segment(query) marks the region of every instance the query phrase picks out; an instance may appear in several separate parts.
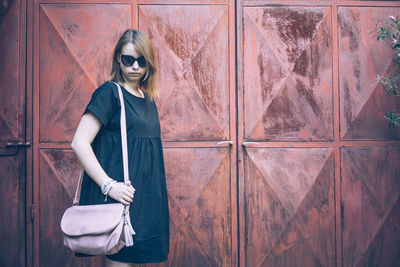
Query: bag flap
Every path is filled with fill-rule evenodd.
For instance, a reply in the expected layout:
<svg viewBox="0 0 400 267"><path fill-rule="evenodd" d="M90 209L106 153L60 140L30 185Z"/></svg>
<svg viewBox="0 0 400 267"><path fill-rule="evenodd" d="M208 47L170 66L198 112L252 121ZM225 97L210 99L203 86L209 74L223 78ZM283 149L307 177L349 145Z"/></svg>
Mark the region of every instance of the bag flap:
<svg viewBox="0 0 400 267"><path fill-rule="evenodd" d="M109 232L115 228L121 221L123 216L123 212L124 206L120 203L114 203L112 204L89 205L79 206L73 206L69 208L65 211L61 221L61 228L63 232L67 235L72 236L77 236L90 234L92 235Z"/></svg>

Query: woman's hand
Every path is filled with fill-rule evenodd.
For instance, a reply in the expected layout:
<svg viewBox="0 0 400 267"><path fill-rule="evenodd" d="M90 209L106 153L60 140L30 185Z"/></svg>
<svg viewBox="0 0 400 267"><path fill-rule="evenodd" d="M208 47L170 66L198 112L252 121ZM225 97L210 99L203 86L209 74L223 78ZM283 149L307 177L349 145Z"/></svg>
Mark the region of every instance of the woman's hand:
<svg viewBox="0 0 400 267"><path fill-rule="evenodd" d="M107 195L125 205L128 205L133 201L135 190L132 186L133 185L125 185L127 184L121 182L117 182L112 185L112 187Z"/></svg>

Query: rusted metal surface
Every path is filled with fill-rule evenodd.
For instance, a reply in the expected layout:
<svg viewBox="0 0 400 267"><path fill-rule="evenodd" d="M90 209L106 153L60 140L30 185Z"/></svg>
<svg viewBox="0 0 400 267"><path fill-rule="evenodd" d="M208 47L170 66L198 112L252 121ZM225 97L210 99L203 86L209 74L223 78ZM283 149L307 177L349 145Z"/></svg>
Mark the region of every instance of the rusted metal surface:
<svg viewBox="0 0 400 267"><path fill-rule="evenodd" d="M59 266L61 262L63 266L102 266L102 258L98 257L76 258L70 250L63 245L63 236L59 225L63 214L66 209L71 206L79 176L80 165L74 154L71 150L52 149L44 149L40 151L40 172L41 176L39 192L39 205L41 209L39 216L40 226L39 224L40 244L40 266Z"/></svg>
<svg viewBox="0 0 400 267"><path fill-rule="evenodd" d="M34 144L36 148L34 156L34 200L36 204L38 216L35 222L34 234L35 238L34 250L35 266L55 266L62 262L64 266L100 266L105 264L100 257L79 259L63 247L62 234L59 225L62 213L72 202L72 196L75 189L79 170L79 165L71 150L66 150L57 143L70 143L85 106L89 101L91 93L108 77L113 48L121 33L131 25L131 5L121 4L50 4L43 5L37 4L35 8L37 21L34 28L35 36L34 48L38 57L34 59L35 70L34 75L35 92L34 107ZM45 142L46 146L40 146Z"/></svg>
<svg viewBox="0 0 400 267"><path fill-rule="evenodd" d="M7 15L9 12L9 10L13 4L14 0L3 0L0 6L0 25L2 25L3 21L7 16ZM13 6L18 6L18 4L17 4Z"/></svg>
<svg viewBox="0 0 400 267"><path fill-rule="evenodd" d="M236 266L236 259L231 258L238 245L232 242L232 229L236 230L237 224L232 221L232 203L236 204L236 197L231 195L231 187L236 185L231 178L231 170L237 168L231 163L235 158L230 144L217 146L218 142L235 138L234 123L229 117L235 114L235 90L229 83L229 70L234 64L234 50L230 53L228 49L230 35L234 35L234 25L229 26L228 5L208 6L183 6L135 5L137 10L123 4L41 4L37 3L38 24L35 45L39 56L34 63L40 71L36 72L37 108L35 115L39 122L35 129L38 147L36 161L40 163L36 176L36 197L40 207L36 236L39 240L36 245L36 265L51 266L61 259L68 266L99 263L97 259L80 261L73 258L71 253L62 247L62 237L58 225L62 212L70 203L77 176L76 163L71 151L64 144L70 141L85 105L88 101L91 93L108 74L111 53L112 47L123 30L138 19L137 27L150 35L156 50L160 68L158 85L161 96L157 102L163 131L162 135L165 146L165 157L171 214L171 249L169 261L163 265L176 266ZM57 249L57 256L50 257L49 244ZM51 212L46 212L50 204L57 200L59 204L50 206ZM191 20L197 14L203 15L199 20ZM93 24L102 31L92 31ZM174 142L180 146L174 149Z"/></svg>
<svg viewBox="0 0 400 267"><path fill-rule="evenodd" d="M339 6L399 6L398 1L388 1L384 0L380 1L364 0L241 0L238 2L242 2L244 6L261 6L265 5L274 6L278 5L289 6L331 6L335 8Z"/></svg>
<svg viewBox="0 0 400 267"><path fill-rule="evenodd" d="M91 93L108 78L113 47L124 30L130 26L131 10L129 5L114 5L76 4L70 5L59 4L39 5L40 30L39 50L39 69L40 91L39 96L40 130L40 142L62 142L71 141L84 107L89 101Z"/></svg>
<svg viewBox="0 0 400 267"><path fill-rule="evenodd" d="M24 79L24 72L20 72L25 69L24 58L24 38L22 34L26 32L23 28L23 1L14 0L16 1L3 1L0 10L0 130L0 208L1 212L0 221L0 266L23 266L26 264L25 257L26 250L25 223L25 156L25 145L18 146L18 143L24 144L25 131L24 126L25 120L24 115L25 112L23 104L25 100Z"/></svg>
<svg viewBox="0 0 400 267"><path fill-rule="evenodd" d="M391 7L338 7L338 61L340 104L340 126L337 138L349 141L338 141L339 144L348 146L341 149L340 180L340 195L336 195L340 203L337 207L340 224L340 239L337 240L343 266L397 266L399 262L399 247L400 237L398 233L400 218L399 203L400 186L399 181L400 173L398 168L400 131L398 127L388 128L388 121L382 117L387 111L398 107L397 99L386 95L381 87L374 85L377 74L391 74L393 51L389 44L378 41L374 37L375 24L379 20L386 21L390 15L399 15L400 9ZM395 140L395 142L383 141L384 140Z"/></svg>
<svg viewBox="0 0 400 267"><path fill-rule="evenodd" d="M399 245L400 239L399 229L400 225L400 204L399 200L400 192L400 170L398 164L400 160L400 147L364 147L360 148L346 147L341 152L343 161L342 166L342 199L343 219L342 223L343 243L343 266L398 266L400 249Z"/></svg>
<svg viewBox="0 0 400 267"><path fill-rule="evenodd" d="M162 97L157 102L161 119L171 214L171 247L170 260L160 266L238 266L238 237L240 241L240 266L375 266L396 265L399 240L397 233L399 218L397 184L390 191L384 186L393 185L397 173L382 170L385 164L398 162L399 131L386 128L387 123L375 110L386 111L393 100L383 95L381 90L370 86L367 80L386 68L391 49L367 37L374 17L392 15L395 9L376 6L400 6L398 1L246 1L202 0L134 0L96 4L77 0L61 1L28 1L28 14L31 18L27 50L34 49L28 55L28 102L33 99L33 124L33 199L36 204L34 231L35 266L54 266L60 258L68 266L90 264L73 258L71 253L64 250L58 226L61 212L69 205L77 176L72 169L77 163L68 145L90 94L108 76L111 51L116 39L125 28L134 27L148 33L154 44L160 65L159 88ZM4 102L0 110L0 123L16 126L12 111L18 102ZM0 72L0 78L12 83L17 74L9 67ZM10 126L11 132L2 126L0 136L18 137L18 131ZM381 170L385 185L381 185L374 180L375 170ZM355 161L365 162L366 151L370 151L368 167L363 169ZM217 148L216 142L234 140L234 144ZM348 198L361 191L361 201ZM361 231L353 221L354 216L362 222ZM4 26L5 17L1 26L6 35L12 32ZM7 56L15 52L12 41L7 46L11 51ZM244 149L242 142L257 141ZM362 181L366 186L354 192ZM357 79L357 60L361 62ZM93 259L92 264L103 264L97 259ZM235 11L238 25L235 33ZM236 203L241 217L236 215ZM235 59L236 48L238 52L237 65Z"/></svg>
<svg viewBox="0 0 400 267"><path fill-rule="evenodd" d="M1 20L0 29L1 38L0 45L0 80L1 84L0 111L0 141L13 141L18 139L19 108L19 62L19 10L20 6L18 1L15 1L13 5L8 8L7 12Z"/></svg>
<svg viewBox="0 0 400 267"><path fill-rule="evenodd" d="M331 31L331 12L329 7L324 8L286 7L245 7L243 12L244 28L243 44L244 84L244 109L245 139L253 140L332 140L333 136L332 85Z"/></svg>
<svg viewBox="0 0 400 267"><path fill-rule="evenodd" d="M229 27L228 5L212 6L184 6L174 5L168 6L144 5L139 7L139 29L147 33L153 42L160 68L158 84L161 96L157 101L160 116L163 142L166 142L165 159L171 218L170 223L171 230L170 239L171 253L165 266L228 266L235 265L231 255L236 244L232 244L232 225L236 225L232 220L231 198L235 199L231 194L231 156L232 151L229 145L217 148L216 141L210 144L210 140L225 140L235 135L230 132L230 105L228 33Z"/></svg>
<svg viewBox="0 0 400 267"><path fill-rule="evenodd" d="M367 83L366 78L375 78L381 67L391 60L393 52L374 40L367 40L368 34L376 27L371 21L379 16L386 18L396 12L393 8L340 7L336 5L363 5L355 1L334 1L321 3L324 7L310 7L319 1L278 1L289 7L272 7L277 1L242 1L238 6L238 35L240 56L238 63L239 83L238 108L239 143L257 141L239 149L239 212L245 216L240 218L241 266L397 266L399 249L397 202L392 205L392 212L386 220L367 220L360 230L360 224L351 222L353 214L345 218L340 207L353 209L354 201L348 201L344 196L352 195L353 183L342 184L341 180L353 175L349 170L358 157L351 160L339 151L344 146L350 150L365 149L380 150L371 156L380 168L386 165L387 153L382 151L399 145L398 129L389 129L383 117L384 112L396 106L393 99L389 99ZM321 30L326 24L324 38L316 38L309 42L314 51L322 51L321 47L324 42L330 42L329 48L318 56L316 52L311 58L314 74L327 69L317 62L322 61L332 74L320 77L322 81L328 81L331 95L323 97L324 103L329 103L328 109L323 108L330 119L326 127L311 131L311 135L302 135L305 129L316 129L312 120L308 118L307 109L300 105L302 98L312 99L308 96L294 93L300 87L290 75L299 75L304 69L293 67L289 76L286 68L290 62L290 53L297 43L288 37L302 34L305 25ZM292 199L302 195L301 187L291 191L291 186L314 178L312 167L319 164L314 158L290 151L301 151L312 154L325 146L331 152L329 159L323 168L329 168L329 194L316 194L314 199L310 200L314 206L327 204L321 197L329 199L329 212L325 209L321 214L329 214L329 220L324 220L324 215L316 215L321 221L308 221L316 233L323 231L327 236L315 235L315 240L328 242L319 246L328 250L326 244L332 247L328 262L320 260L327 257L307 244L310 239L302 239L302 228L296 224L299 211L292 217L288 216ZM282 30L291 25L292 18L280 19L275 10L308 11L310 15L294 25L290 30ZM398 177L397 151L388 161L395 170L387 172L386 185ZM384 198L375 184L370 189L374 205L390 198L398 200L397 192L393 197ZM361 166L356 179L374 179L374 167L364 168L361 172ZM352 71L357 61L363 61L357 75L363 76L359 86L364 95L356 89L357 72ZM317 27L312 27L313 14L317 14L324 9L324 16L330 18L317 21ZM398 2L375 2L367 2L367 6L399 6ZM301 171L300 164L308 158L305 174L300 178L292 173ZM354 42L359 43L359 50L349 50L350 37L354 37ZM309 81L308 86L314 95L321 91L322 85L312 87ZM345 104L352 109L361 109L366 114L358 116L358 111L352 113L345 109ZM350 94L344 94L343 81L350 83ZM278 115L267 112L275 102L281 104L275 109ZM350 220L351 229L342 232L341 225ZM315 77L312 72L307 72L303 78L312 81ZM357 216L358 222L362 220L367 204L362 204L366 207ZM319 189L318 183L313 183L309 192ZM346 112L355 116L351 120L345 121ZM365 109L362 97L369 99ZM364 94L366 90L375 91L373 95ZM287 185L286 176L291 178L292 184ZM296 3L304 7L290 7ZM347 186L346 191L341 192L342 186ZM282 234L274 237L274 231ZM275 127L279 123L283 124L281 128ZM300 61L291 64L300 66ZM284 84L291 80L289 87ZM285 229L280 231L281 223ZM318 119L323 126L324 120ZM380 227L379 232L373 232Z"/></svg>
<svg viewBox="0 0 400 267"><path fill-rule="evenodd" d="M150 36L157 51L157 57L160 68L159 82L160 88L160 97L158 103L162 132L163 141L182 141L219 140L229 138L229 91L228 74L229 67L228 40L228 5L206 6L172 6L144 5L139 7L139 29L145 31Z"/></svg>
<svg viewBox="0 0 400 267"><path fill-rule="evenodd" d="M334 177L335 155L333 149L326 144L314 141L333 141L332 37L331 7L242 7L243 69L243 95L239 102L239 106L242 110L240 122L241 127L239 139L242 144L251 141L242 152L244 164L240 166L242 179L239 191L244 193L239 199L243 216L240 229L243 235L241 239L241 266L336 266L335 241L335 181ZM288 141L303 141L300 143L293 143Z"/></svg>
<svg viewBox="0 0 400 267"><path fill-rule="evenodd" d="M2 211L2 216L0 216L0 248L2 252L0 256L0 264L3 266L19 266L20 262L19 255L20 250L24 244L20 244L19 237L24 233L19 231L19 221L18 217L19 211L19 206L25 203L19 203L19 183L18 160L16 156L4 156L0 154L0 170L2 177L0 180L0 207Z"/></svg>
<svg viewBox="0 0 400 267"><path fill-rule="evenodd" d="M195 148L191 149L179 148L165 148L165 162L170 211L170 239L171 253L166 264L168 266L231 266L231 234L230 181L230 168L229 147L223 148Z"/></svg>
<svg viewBox="0 0 400 267"><path fill-rule="evenodd" d="M244 245L246 254L245 266L335 266L335 241L334 233L335 216L333 167L334 159L331 148L290 148L286 149L280 148L248 148L245 165L245 205L246 241Z"/></svg>
<svg viewBox="0 0 400 267"><path fill-rule="evenodd" d="M352 7L340 7L338 11L339 31L339 67L341 103L340 101L341 123L341 138L348 140L353 139L363 140L378 139L400 140L400 127L394 127L388 129L388 121L382 116L394 108L398 108L398 98L386 96L384 90L379 86L375 85L377 74L384 75L389 75L394 66L392 61L395 52L388 43L376 40L374 37L375 26L378 20L386 21L391 14L395 16L400 14L400 8Z"/></svg>

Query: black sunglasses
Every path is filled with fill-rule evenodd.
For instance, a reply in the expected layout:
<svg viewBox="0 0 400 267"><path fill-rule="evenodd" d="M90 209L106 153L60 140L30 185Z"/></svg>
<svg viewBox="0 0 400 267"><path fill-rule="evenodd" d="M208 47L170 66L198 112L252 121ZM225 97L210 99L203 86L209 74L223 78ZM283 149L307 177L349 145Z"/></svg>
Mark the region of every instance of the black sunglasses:
<svg viewBox="0 0 400 267"><path fill-rule="evenodd" d="M121 60L122 64L128 67L133 65L135 61L137 61L139 66L141 67L145 67L146 65L146 61L143 55L138 58L136 58L132 56L128 55L121 55Z"/></svg>

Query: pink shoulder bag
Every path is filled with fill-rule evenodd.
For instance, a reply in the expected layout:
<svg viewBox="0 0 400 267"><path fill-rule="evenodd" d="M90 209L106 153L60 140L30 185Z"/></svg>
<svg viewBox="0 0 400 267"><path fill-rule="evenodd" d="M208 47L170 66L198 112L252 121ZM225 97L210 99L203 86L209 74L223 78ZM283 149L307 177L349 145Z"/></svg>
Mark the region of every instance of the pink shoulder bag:
<svg viewBox="0 0 400 267"><path fill-rule="evenodd" d="M79 202L83 176L83 169L81 172L72 207L68 208L64 213L61 222L61 228L64 234L64 245L75 252L93 255L108 255L116 253L125 246L129 247L133 245L133 240L132 235L135 234L130 221L129 207L119 203L79 206ZM120 123L123 159L124 181L126 184L130 184L129 176L126 129L126 117L122 91L119 85L115 83L118 88L119 98L121 105L121 114Z"/></svg>

